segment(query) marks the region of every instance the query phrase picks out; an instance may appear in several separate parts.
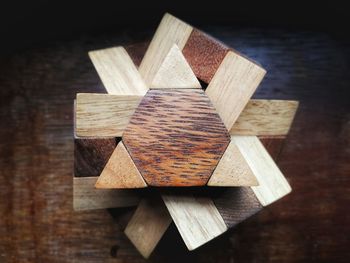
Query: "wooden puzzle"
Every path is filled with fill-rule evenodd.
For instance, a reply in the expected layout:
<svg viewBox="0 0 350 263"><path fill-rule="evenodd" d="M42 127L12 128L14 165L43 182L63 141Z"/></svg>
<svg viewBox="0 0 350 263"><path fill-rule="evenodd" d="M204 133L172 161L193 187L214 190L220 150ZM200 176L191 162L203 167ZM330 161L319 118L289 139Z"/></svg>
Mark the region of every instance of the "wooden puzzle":
<svg viewBox="0 0 350 263"><path fill-rule="evenodd" d="M74 208L78 210L113 208L138 205L125 230L125 234L145 258L149 257L170 224L174 222L188 249L193 250L221 234L290 192L291 188L274 161L289 130L298 106L297 101L265 100L255 100L251 98L266 73L262 66L208 35L169 14L165 14L143 57L137 46L117 47L88 52L106 90L106 94L77 94L75 105L75 160L73 184ZM139 188L145 188L153 193L152 197L143 193ZM208 85L203 88L198 79ZM158 200L153 194L159 195Z"/></svg>

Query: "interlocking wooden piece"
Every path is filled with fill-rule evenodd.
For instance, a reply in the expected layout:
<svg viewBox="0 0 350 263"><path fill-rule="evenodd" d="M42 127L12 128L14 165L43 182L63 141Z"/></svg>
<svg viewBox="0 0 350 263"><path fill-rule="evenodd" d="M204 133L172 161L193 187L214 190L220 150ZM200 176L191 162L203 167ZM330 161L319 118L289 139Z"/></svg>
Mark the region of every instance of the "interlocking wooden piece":
<svg viewBox="0 0 350 263"><path fill-rule="evenodd" d="M123 47L112 47L114 48L101 49L103 50L90 51L89 55L106 89L109 94L120 95L138 95L142 96L146 93L148 89L141 77L137 69L126 51Z"/></svg>
<svg viewBox="0 0 350 263"><path fill-rule="evenodd" d="M291 192L291 188L287 181L273 160L259 140L256 136L233 136L232 139L236 144L252 170L258 181L260 185L251 187L255 194L258 199L263 206L267 206Z"/></svg>
<svg viewBox="0 0 350 263"><path fill-rule="evenodd" d="M197 29L193 29L182 51L185 57L191 66L196 76L204 82L209 83L223 60L230 49L230 48L225 45L219 41L201 31Z"/></svg>
<svg viewBox="0 0 350 263"><path fill-rule="evenodd" d="M152 197L147 197L149 198L142 199L127 226L125 230L125 234L138 250L145 258L148 258L160 240L164 233L167 229L172 221L170 216L162 200Z"/></svg>
<svg viewBox="0 0 350 263"><path fill-rule="evenodd" d="M155 186L198 186L205 185L225 150L230 140L229 135L217 113L202 90L189 89L169 90L150 90L143 99L131 119L129 124L125 130L122 139L131 156L147 184Z"/></svg>
<svg viewBox="0 0 350 263"><path fill-rule="evenodd" d="M295 114L299 104L299 101L285 100L256 100L254 99L249 101L233 126L230 131L230 135L252 135L275 136L287 135L294 119Z"/></svg>
<svg viewBox="0 0 350 263"><path fill-rule="evenodd" d="M139 67L139 71L146 84L150 85L164 60L167 55L175 43L181 50L182 50L188 39L193 29L192 27L173 16L169 14L165 14L149 46Z"/></svg>
<svg viewBox="0 0 350 263"><path fill-rule="evenodd" d="M179 195L169 194L163 194L162 197L167 208L174 222L188 249L193 250L226 231L227 227L219 212L211 199L206 197L197 197L189 195L187 196L183 194Z"/></svg>
<svg viewBox="0 0 350 263"><path fill-rule="evenodd" d="M255 177L252 171L236 145L234 141L231 141L209 180L208 186L224 186L228 187L241 186L254 186L258 185L257 179Z"/></svg>
<svg viewBox="0 0 350 263"><path fill-rule="evenodd" d="M139 200L138 194L131 190L100 189L96 189L94 186L97 180L97 177L73 177L73 204L74 210L84 210L101 209L117 207L123 207L134 206L138 204Z"/></svg>
<svg viewBox="0 0 350 263"><path fill-rule="evenodd" d="M141 188L148 187L138 170L122 142L119 142L118 144L104 168L95 185L96 188L112 189L115 188L119 189L128 188Z"/></svg>
<svg viewBox="0 0 350 263"><path fill-rule="evenodd" d="M84 177L99 176L107 162L114 150L116 146L116 138L74 138L74 176L79 177Z"/></svg>
<svg viewBox="0 0 350 263"><path fill-rule="evenodd" d="M225 57L216 73L206 89L206 93L210 99L224 123L228 130L230 130L250 99L266 72L265 70L243 57L236 54L236 53L229 51Z"/></svg>
<svg viewBox="0 0 350 263"><path fill-rule="evenodd" d="M151 89L172 89L191 88L189 89L197 88L201 88L200 84L180 50L177 45L173 45L168 54L165 58L154 78L150 86Z"/></svg>
<svg viewBox="0 0 350 263"><path fill-rule="evenodd" d="M134 95L117 95L85 93L77 93L76 114L76 135L82 137L91 137L121 136L131 117L142 98L142 96Z"/></svg>

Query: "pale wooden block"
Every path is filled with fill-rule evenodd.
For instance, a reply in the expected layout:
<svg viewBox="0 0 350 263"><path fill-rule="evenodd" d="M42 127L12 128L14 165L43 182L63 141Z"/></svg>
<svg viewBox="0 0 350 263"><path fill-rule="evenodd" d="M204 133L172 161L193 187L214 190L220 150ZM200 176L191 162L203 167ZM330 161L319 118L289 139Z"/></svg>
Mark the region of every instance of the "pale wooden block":
<svg viewBox="0 0 350 263"><path fill-rule="evenodd" d="M154 249L169 226L172 220L163 202L160 200L152 198L143 199L138 206L134 214L128 224L125 230L126 235L134 245L137 249L143 256L143 257L148 258Z"/></svg>
<svg viewBox="0 0 350 263"><path fill-rule="evenodd" d="M98 177L73 177L73 206L75 211L86 210L112 208L133 206L138 204L139 198L136 193L130 190L100 189L95 189L95 184Z"/></svg>
<svg viewBox="0 0 350 263"><path fill-rule="evenodd" d="M93 63L106 89L109 94L120 95L145 95L148 89L141 77L136 67L126 51L123 47L115 47L99 50L89 52L89 56Z"/></svg>
<svg viewBox="0 0 350 263"><path fill-rule="evenodd" d="M77 94L76 109L76 135L82 137L102 137L115 136L113 137L121 136L128 123L130 118L139 104L143 96L131 95L117 95L85 93L81 93Z"/></svg>
<svg viewBox="0 0 350 263"><path fill-rule="evenodd" d="M272 203L286 195L291 192L291 188L289 184L277 166L260 141L256 136L232 136L231 140L232 139L236 144L253 172L259 183L259 186L252 186L251 188L262 205L266 206Z"/></svg>
<svg viewBox="0 0 350 263"><path fill-rule="evenodd" d="M191 88L189 89L198 88L202 88L198 80L194 74L190 66L183 55L181 51L177 45L173 45L168 54L165 58L154 78L150 86L151 89L174 89Z"/></svg>
<svg viewBox="0 0 350 263"><path fill-rule="evenodd" d="M163 17L161 22L157 29L142 61L139 67L139 71L146 84L146 85L150 85L165 58L174 44L178 46L181 51L186 43L193 29L193 27L187 24L173 16L167 13Z"/></svg>
<svg viewBox="0 0 350 263"><path fill-rule="evenodd" d="M124 142L119 142L117 146L114 150L110 158L104 168L95 185L96 188L111 189L115 188L119 189L128 188L143 188L148 187L144 180L130 156L123 143Z"/></svg>
<svg viewBox="0 0 350 263"><path fill-rule="evenodd" d="M263 68L243 57L231 51L229 51L225 57L207 88L206 93L211 100L218 113L222 119L227 129L230 130L237 119L243 110L259 84L263 78L266 72Z"/></svg>
<svg viewBox="0 0 350 263"><path fill-rule="evenodd" d="M230 135L250 135L273 136L287 135L294 119L295 114L299 104L299 101L283 100L254 100L249 101L233 126L230 131Z"/></svg>
<svg viewBox="0 0 350 263"><path fill-rule="evenodd" d="M209 186L223 186L227 187L244 186L257 186L258 182L252 171L234 141L231 141L217 166L209 180L207 184Z"/></svg>
<svg viewBox="0 0 350 263"><path fill-rule="evenodd" d="M162 197L169 212L174 222L188 249L192 250L202 245L226 231L227 227L219 212L211 199L204 197L197 198L188 196L174 195L163 194Z"/></svg>

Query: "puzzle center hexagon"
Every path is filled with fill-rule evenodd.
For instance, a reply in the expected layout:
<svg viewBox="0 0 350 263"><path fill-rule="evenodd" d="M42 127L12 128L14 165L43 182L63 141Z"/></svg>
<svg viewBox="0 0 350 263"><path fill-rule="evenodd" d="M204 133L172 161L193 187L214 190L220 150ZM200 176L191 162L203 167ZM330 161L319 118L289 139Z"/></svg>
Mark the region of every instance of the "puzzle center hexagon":
<svg viewBox="0 0 350 263"><path fill-rule="evenodd" d="M230 137L226 128L209 99L202 90L194 89L159 89L149 90L138 106L123 134L122 139L135 164L149 186L202 186L206 184L227 147L230 141Z"/></svg>

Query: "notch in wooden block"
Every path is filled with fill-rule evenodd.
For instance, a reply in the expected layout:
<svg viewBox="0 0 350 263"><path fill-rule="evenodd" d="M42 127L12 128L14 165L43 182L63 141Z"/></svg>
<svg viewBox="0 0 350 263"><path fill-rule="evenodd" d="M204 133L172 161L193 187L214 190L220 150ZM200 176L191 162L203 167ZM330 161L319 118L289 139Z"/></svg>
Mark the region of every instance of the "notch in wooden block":
<svg viewBox="0 0 350 263"><path fill-rule="evenodd" d="M126 149L123 142L119 142L119 143L113 152L111 156L98 179L95 185L96 188L111 189L115 188L119 189L128 188L143 188L148 187L138 170Z"/></svg>
<svg viewBox="0 0 350 263"><path fill-rule="evenodd" d="M109 94L120 95L138 95L142 96L146 93L148 89L141 77L136 67L126 51L123 47L114 47L100 50L90 51L89 56L93 63L106 89Z"/></svg>
<svg viewBox="0 0 350 263"><path fill-rule="evenodd" d="M184 57L181 51L177 45L173 45L168 54L163 61L150 86L151 89L180 89L185 88L190 89L197 88L201 88L200 84L193 72L191 68Z"/></svg>

